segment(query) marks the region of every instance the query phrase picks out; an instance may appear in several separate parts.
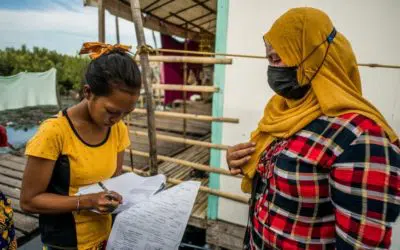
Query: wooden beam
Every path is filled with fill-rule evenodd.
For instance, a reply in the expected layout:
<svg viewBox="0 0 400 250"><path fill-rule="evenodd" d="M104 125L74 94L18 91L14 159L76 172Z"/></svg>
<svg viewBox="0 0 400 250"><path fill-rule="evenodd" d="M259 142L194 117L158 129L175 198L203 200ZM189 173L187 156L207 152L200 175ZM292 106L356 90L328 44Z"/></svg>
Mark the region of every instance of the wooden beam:
<svg viewBox="0 0 400 250"><path fill-rule="evenodd" d="M216 14L216 11L213 9L209 7L203 3L198 0L191 0L201 6L205 9L209 11L214 14Z"/></svg>
<svg viewBox="0 0 400 250"><path fill-rule="evenodd" d="M104 43L105 41L105 8L103 0L98 0L98 41Z"/></svg>
<svg viewBox="0 0 400 250"><path fill-rule="evenodd" d="M179 63L183 63L204 64L232 64L232 59L230 58L221 58L209 57L205 57L197 56L199 57L193 56L150 56L148 57L150 62L160 62ZM136 56L135 61L139 62L139 58L137 57Z"/></svg>
<svg viewBox="0 0 400 250"><path fill-rule="evenodd" d="M165 20L163 20L153 15L150 14L143 18L143 26L149 29L161 32L161 33L171 35L175 35L181 37L185 37L185 29ZM122 18L129 21L132 21L132 14L130 10L130 5L126 3L122 2L118 0L104 0L103 4L106 10L108 10L111 14ZM189 40L200 41L200 36L199 32L195 32L188 29L187 33ZM87 6L91 6L98 7L98 0L85 0L84 5Z"/></svg>
<svg viewBox="0 0 400 250"><path fill-rule="evenodd" d="M214 34L203 28L202 27L195 24L189 21L182 17L177 14L170 12L170 14L184 22L185 22L197 28L202 31L212 35L214 35Z"/></svg>
<svg viewBox="0 0 400 250"><path fill-rule="evenodd" d="M198 24L197 25L201 26L206 24L210 22L216 21L216 17L213 17L213 18Z"/></svg>
<svg viewBox="0 0 400 250"><path fill-rule="evenodd" d="M11 187L10 187L6 185L0 184L0 188L1 192L5 194L5 195L13 198L18 199L20 198L20 190L19 188Z"/></svg>
<svg viewBox="0 0 400 250"><path fill-rule="evenodd" d="M160 18L154 15L148 14L147 16L143 18L145 27L154 30L158 31L161 33L169 35L175 35L181 37L185 37L185 32L187 32L187 37L191 40L199 42L201 40L200 33L195 31L189 30L191 29L186 30L178 25L168 21Z"/></svg>
<svg viewBox="0 0 400 250"><path fill-rule="evenodd" d="M204 18L205 17L206 17L213 14L214 13L208 12L210 13L207 13L196 18L189 20L190 23L191 21L191 23L199 20ZM182 26L185 24L180 25ZM201 26L198 24L197 24L197 25Z"/></svg>
<svg viewBox="0 0 400 250"><path fill-rule="evenodd" d="M175 84L177 85L169 84L153 84L153 89L158 89L174 91L178 91L189 92L187 91L194 92L200 92L211 93L218 92L218 88L217 88L213 86L197 86L187 85L183 85Z"/></svg>
<svg viewBox="0 0 400 250"><path fill-rule="evenodd" d="M14 212L13 216L15 227L25 233L28 234L32 232L37 229L38 229L39 225L39 221L37 218L24 214L18 212Z"/></svg>
<svg viewBox="0 0 400 250"><path fill-rule="evenodd" d="M10 154L5 154L7 155L2 155L0 158L1 159L13 162L13 163L17 163L22 165L25 166L27 162L27 158L26 158L23 156L18 156Z"/></svg>
<svg viewBox="0 0 400 250"><path fill-rule="evenodd" d="M181 143L191 145L195 145L209 148L213 148L223 150L227 150L229 146L220 144L215 144L208 142L178 137L165 135L157 134L157 140L161 140L166 141ZM148 136L147 132L135 131L130 130L130 133L139 136Z"/></svg>
<svg viewBox="0 0 400 250"><path fill-rule="evenodd" d="M242 250L243 246L244 237L246 234L246 226L237 225L237 224L230 223L220 220L216 220L208 219L207 221L206 240L207 244L214 246L218 246L219 249Z"/></svg>
<svg viewBox="0 0 400 250"><path fill-rule="evenodd" d="M214 195L235 201L246 204L249 204L249 197L232 193L222 191L209 188L201 185L199 191ZM123 166L123 171L126 172L133 172L140 175L144 176L148 176L148 173L144 171L137 169L133 169L127 166ZM172 178L167 178L167 182L172 184L177 185L183 182L183 181L178 179Z"/></svg>
<svg viewBox="0 0 400 250"><path fill-rule="evenodd" d="M153 93L151 83L149 80L151 70L150 68L148 54L146 53L140 53L140 58L142 73L142 79L143 85L145 89L146 98L147 116L148 134L149 142L150 174L155 176L158 172L157 157L157 148L156 137L155 130L156 132L153 104ZM140 4L140 0L130 0L131 5L132 17L135 27L136 34L138 46L145 46L146 44L143 26L142 19Z"/></svg>
<svg viewBox="0 0 400 250"><path fill-rule="evenodd" d="M185 119L202 121L213 122L220 122L235 123L239 123L239 119L235 118L217 117L208 116L204 115L190 114L184 114L176 112L155 111L154 113L156 116L163 117L178 118ZM144 109L136 109L131 113L142 114L146 114L146 110Z"/></svg>
<svg viewBox="0 0 400 250"><path fill-rule="evenodd" d="M19 179L11 178L11 177L0 174L0 183L6 185L10 187L17 188L21 188L22 184L22 183L21 179Z"/></svg>
<svg viewBox="0 0 400 250"><path fill-rule="evenodd" d="M161 161L171 162L182 166L189 167L190 167L197 170L214 173L218 174L222 174L228 176L236 177L238 178L242 178L242 176L238 175L232 175L229 170L224 169L216 167L211 167L208 165L201 164L179 159L174 158L162 155L158 155L158 159L163 160ZM145 157L150 157L148 153L136 150L130 149L126 149L125 152L130 153L130 152L134 155Z"/></svg>
<svg viewBox="0 0 400 250"><path fill-rule="evenodd" d="M21 180L23 176L23 172L19 171L17 171L1 166L0 167L0 174L1 172L0 177L1 175L8 176L14 178L19 179Z"/></svg>
<svg viewBox="0 0 400 250"><path fill-rule="evenodd" d="M142 7L142 11L146 12L144 11L146 11L153 6L161 1L162 0L155 0L155 1L151 3L143 8Z"/></svg>
<svg viewBox="0 0 400 250"><path fill-rule="evenodd" d="M168 0L168 1L158 6L157 6L152 9L144 11L146 13L150 13L169 4L175 1L176 0Z"/></svg>
<svg viewBox="0 0 400 250"><path fill-rule="evenodd" d="M15 161L10 161L6 159L1 159L0 157L0 166L1 166L14 170L23 172L25 169L25 165L23 163L13 162Z"/></svg>
<svg viewBox="0 0 400 250"><path fill-rule="evenodd" d="M173 14L179 14L195 7L199 5L197 3L192 5L191 5L176 12ZM166 20L171 17L173 16L170 14L163 19ZM207 2L210 0L205 0L203 1L201 2L203 3Z"/></svg>

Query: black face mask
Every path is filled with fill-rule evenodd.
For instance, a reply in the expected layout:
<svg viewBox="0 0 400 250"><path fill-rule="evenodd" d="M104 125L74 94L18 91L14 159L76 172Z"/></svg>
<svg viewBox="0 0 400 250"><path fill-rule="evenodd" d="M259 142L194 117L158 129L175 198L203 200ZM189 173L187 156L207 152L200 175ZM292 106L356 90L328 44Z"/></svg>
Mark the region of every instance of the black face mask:
<svg viewBox="0 0 400 250"><path fill-rule="evenodd" d="M300 99L305 96L310 88L310 84L304 85L305 86L300 86L297 80L297 67L279 67L269 66L267 73L268 79L268 83L270 87L274 92L283 97L289 99L296 99L294 100Z"/></svg>
<svg viewBox="0 0 400 250"><path fill-rule="evenodd" d="M307 56L306 56L298 66L290 67L281 67L269 66L267 73L268 79L268 83L270 87L274 92L283 97L289 99L293 99L297 100L303 98L307 93L311 87L311 82L318 73L322 66L328 53L329 48L333 40L336 35L336 29L334 28L329 36L322 43L315 47L313 51ZM325 42L329 42L322 62L314 74L309 81L309 83L302 86L298 83L297 78L297 70L299 65L300 65L315 52L317 48Z"/></svg>

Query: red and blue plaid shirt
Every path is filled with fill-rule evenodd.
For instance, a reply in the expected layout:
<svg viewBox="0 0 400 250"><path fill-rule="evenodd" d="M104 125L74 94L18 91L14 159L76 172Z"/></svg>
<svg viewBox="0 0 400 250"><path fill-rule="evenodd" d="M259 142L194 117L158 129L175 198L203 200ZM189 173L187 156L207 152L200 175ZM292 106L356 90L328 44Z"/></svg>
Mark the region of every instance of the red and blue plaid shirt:
<svg viewBox="0 0 400 250"><path fill-rule="evenodd" d="M261 178L256 187L255 203L249 220L248 239L245 248L254 249L388 249L391 241L391 224L395 222L400 210L400 152L398 144L391 143L382 129L370 119L358 114L347 114L339 117L320 117L289 139L276 141L268 147L261 157L257 171Z"/></svg>

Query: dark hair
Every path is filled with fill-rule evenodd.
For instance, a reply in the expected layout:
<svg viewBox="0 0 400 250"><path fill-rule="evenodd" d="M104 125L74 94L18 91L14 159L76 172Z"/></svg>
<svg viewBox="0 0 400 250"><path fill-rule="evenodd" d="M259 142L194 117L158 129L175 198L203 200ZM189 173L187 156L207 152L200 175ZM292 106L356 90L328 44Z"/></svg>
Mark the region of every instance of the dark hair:
<svg viewBox="0 0 400 250"><path fill-rule="evenodd" d="M89 85L92 93L98 96L106 96L111 94L113 88L118 87L123 87L131 89L134 91L139 91L141 87L141 73L135 61L127 54L123 51L118 50L114 50L109 53L101 56L91 61L85 73L85 83Z"/></svg>

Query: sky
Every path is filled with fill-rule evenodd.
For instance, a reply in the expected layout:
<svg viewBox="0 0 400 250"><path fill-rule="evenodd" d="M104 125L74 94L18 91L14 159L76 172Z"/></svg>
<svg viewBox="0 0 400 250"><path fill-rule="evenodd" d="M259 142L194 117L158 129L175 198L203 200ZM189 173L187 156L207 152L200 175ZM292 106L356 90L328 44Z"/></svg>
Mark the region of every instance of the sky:
<svg viewBox="0 0 400 250"><path fill-rule="evenodd" d="M98 41L98 23L97 8L93 7L83 7L83 0L0 0L0 50L9 47L20 48L24 43L29 49L35 46L57 51L63 54L76 55L84 42L93 41ZM124 44L131 45L135 48L137 44L135 34L134 24L123 19L119 19L120 39L120 43ZM116 43L115 21L115 17L106 11L106 42L112 44ZM146 42L150 45L154 47L154 43L152 31L145 29ZM161 45L158 32L156 32L157 46Z"/></svg>

